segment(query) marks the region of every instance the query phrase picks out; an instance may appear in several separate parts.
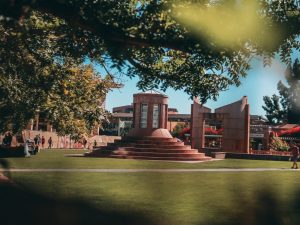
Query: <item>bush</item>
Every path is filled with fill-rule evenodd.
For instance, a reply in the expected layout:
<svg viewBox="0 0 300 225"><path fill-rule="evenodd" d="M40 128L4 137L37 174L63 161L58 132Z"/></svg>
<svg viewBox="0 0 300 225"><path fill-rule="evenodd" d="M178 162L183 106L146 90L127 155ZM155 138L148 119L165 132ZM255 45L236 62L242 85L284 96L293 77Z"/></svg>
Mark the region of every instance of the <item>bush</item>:
<svg viewBox="0 0 300 225"><path fill-rule="evenodd" d="M183 136L183 130L184 132L187 128L188 129L186 124L180 123L178 123L174 128L171 134L172 134L173 137L182 138Z"/></svg>
<svg viewBox="0 0 300 225"><path fill-rule="evenodd" d="M282 140L278 137L275 137L275 136L271 138L270 149L280 151L288 151L289 147L289 146L286 142Z"/></svg>

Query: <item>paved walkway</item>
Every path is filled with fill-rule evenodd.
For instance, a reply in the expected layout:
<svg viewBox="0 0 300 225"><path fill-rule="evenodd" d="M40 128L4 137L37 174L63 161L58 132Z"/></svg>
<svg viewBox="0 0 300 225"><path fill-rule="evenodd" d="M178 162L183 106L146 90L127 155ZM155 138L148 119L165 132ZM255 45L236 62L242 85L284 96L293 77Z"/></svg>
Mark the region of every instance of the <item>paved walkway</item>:
<svg viewBox="0 0 300 225"><path fill-rule="evenodd" d="M222 168L218 169L0 169L0 173L3 172L36 172L40 173L57 172L67 172L74 173L72 172L104 173L145 173L143 172L149 173L147 172L154 173L180 173L201 172L219 172L223 173L230 172L258 172L279 171L300 171L300 170L284 168L241 168L239 169Z"/></svg>

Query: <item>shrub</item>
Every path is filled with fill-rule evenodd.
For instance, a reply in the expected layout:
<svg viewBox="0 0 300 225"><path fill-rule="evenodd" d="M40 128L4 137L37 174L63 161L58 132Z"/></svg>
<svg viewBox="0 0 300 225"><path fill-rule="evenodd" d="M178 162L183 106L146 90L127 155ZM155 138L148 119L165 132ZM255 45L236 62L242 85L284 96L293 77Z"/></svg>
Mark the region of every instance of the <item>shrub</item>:
<svg viewBox="0 0 300 225"><path fill-rule="evenodd" d="M275 136L271 138L270 149L280 151L288 151L289 147L289 146L286 142L282 140L278 137Z"/></svg>

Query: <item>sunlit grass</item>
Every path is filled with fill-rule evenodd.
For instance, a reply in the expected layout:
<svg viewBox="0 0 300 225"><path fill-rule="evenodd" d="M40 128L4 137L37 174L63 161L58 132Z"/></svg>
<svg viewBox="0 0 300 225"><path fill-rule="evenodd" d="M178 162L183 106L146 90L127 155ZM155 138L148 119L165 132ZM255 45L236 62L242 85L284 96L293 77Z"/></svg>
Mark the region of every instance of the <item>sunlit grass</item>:
<svg viewBox="0 0 300 225"><path fill-rule="evenodd" d="M159 224L187 225L206 224L211 224L211 222L222 224L229 221L234 217L236 213L244 213L251 214L251 207L259 207L257 201L259 196L262 191L272 191L273 196L280 205L280 212L286 212L297 195L296 191L300 184L300 176L292 172L246 172L242 173L171 173L167 174L151 173L114 173L114 174L102 173L12 173L13 180L22 186L27 187L45 195L61 199L75 199L89 203L100 209L114 210L127 212L134 211L143 213L152 218Z"/></svg>
<svg viewBox="0 0 300 225"><path fill-rule="evenodd" d="M35 156L28 158L6 158L11 168L60 168L94 169L133 169L137 168L148 169L185 168L290 168L290 162L271 161L255 160L243 160L229 159L217 161L194 163L172 162L159 161L137 160L123 159L101 158L77 157L69 157L68 154L76 153L81 154L85 152L84 150L43 150Z"/></svg>
<svg viewBox="0 0 300 225"><path fill-rule="evenodd" d="M103 209L114 212L135 213L142 214L154 220L156 224L170 225L233 224L241 214L255 218L256 209L258 210L264 200L260 198L261 193L267 193L271 195L275 202L280 205L279 214L288 220L290 209L298 195L297 191L300 186L300 174L295 171L271 171L267 172L219 172L153 173L149 172L137 173L95 173L75 172L71 173L61 172L49 172L45 173L29 172L11 172L11 179L24 190L32 190L36 193L60 200L77 200L92 205L101 211ZM8 158L11 168L119 168L175 168L254 168L258 167L273 168L289 168L291 162L282 162L251 160L226 160L192 164L188 163L153 161L71 157L66 157L65 154L85 152L82 150L45 150L30 158ZM266 207L278 207L272 205Z"/></svg>

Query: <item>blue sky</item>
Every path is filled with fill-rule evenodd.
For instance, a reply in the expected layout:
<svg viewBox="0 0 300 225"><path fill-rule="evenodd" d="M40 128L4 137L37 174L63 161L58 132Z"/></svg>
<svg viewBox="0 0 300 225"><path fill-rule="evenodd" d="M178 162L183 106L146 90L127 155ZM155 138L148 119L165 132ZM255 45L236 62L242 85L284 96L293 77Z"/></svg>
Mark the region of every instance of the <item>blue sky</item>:
<svg viewBox="0 0 300 225"><path fill-rule="evenodd" d="M263 100L263 96L267 95L278 94L277 87L278 80L284 81L284 73L286 66L278 60L274 60L272 66L264 67L260 58L256 58L251 61L252 68L248 72L248 77L240 79L242 83L239 87L231 86L227 91L221 92L217 101L208 101L205 105L210 108L214 109L241 99L245 95L247 96L250 104L250 111L252 115L265 115L263 108L262 110ZM131 79L127 77L123 77L125 86L122 88L113 90L107 95L106 108L111 112L113 107L132 104L133 94L136 93L141 92L136 86L138 78ZM190 112L192 102L189 98L189 96L182 91L176 91L172 89L169 89L164 93L169 96L169 107L178 109L179 113L184 113L189 114Z"/></svg>

